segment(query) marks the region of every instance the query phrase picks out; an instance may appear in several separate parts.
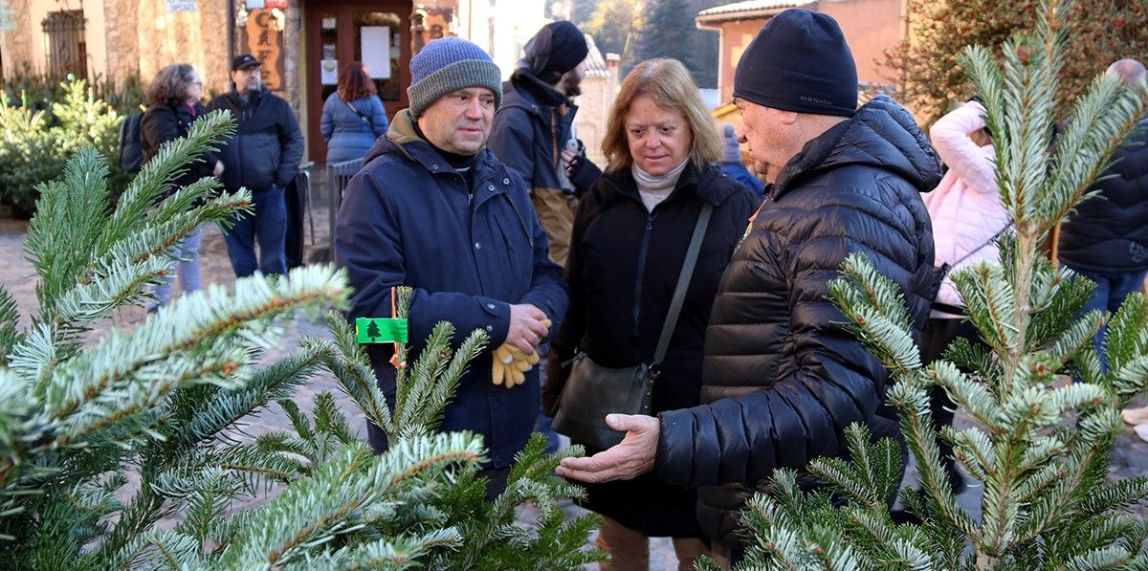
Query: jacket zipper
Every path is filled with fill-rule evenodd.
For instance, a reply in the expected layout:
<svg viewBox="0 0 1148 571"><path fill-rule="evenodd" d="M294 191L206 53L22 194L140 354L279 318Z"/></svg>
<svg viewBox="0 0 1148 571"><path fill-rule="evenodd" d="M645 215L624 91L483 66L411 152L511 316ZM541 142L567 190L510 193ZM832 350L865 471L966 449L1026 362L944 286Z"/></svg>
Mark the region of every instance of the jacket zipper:
<svg viewBox="0 0 1148 571"><path fill-rule="evenodd" d="M650 236L656 215L654 212L650 212L647 216L639 251L635 284L634 299L632 310L633 329L633 333L635 352L637 351L639 336L639 324L641 297L643 286L644 268L646 261ZM635 358L640 360L640 356L635 353Z"/></svg>

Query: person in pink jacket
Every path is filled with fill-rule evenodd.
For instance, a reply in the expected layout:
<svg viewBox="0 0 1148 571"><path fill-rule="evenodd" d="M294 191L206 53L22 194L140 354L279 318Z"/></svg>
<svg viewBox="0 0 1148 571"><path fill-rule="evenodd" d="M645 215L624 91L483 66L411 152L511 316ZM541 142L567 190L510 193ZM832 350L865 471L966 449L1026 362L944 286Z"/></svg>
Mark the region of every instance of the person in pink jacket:
<svg viewBox="0 0 1148 571"><path fill-rule="evenodd" d="M935 244L935 265L949 264L950 269L941 286L923 333L922 360L926 365L939 358L951 342L960 336L975 344L981 343L976 329L964 316L964 304L951 279L952 274L982 261L994 262L1000 259L996 239L1011 227L1010 217L1002 205L996 178L995 155L985 118L986 111L978 101L969 101L938 120L930 130L930 138L935 150L948 169L938 186L923 197L932 221ZM936 428L952 424L955 406L941 388L934 388L931 397L932 412ZM964 479L953 462L951 447L942 442L941 450L954 490L958 493L965 488Z"/></svg>

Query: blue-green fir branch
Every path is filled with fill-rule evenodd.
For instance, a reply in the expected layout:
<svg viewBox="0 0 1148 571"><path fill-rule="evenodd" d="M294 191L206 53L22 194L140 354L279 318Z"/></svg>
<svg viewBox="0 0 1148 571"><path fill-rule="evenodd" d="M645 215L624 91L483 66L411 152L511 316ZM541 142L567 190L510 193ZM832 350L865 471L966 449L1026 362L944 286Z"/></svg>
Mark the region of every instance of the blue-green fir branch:
<svg viewBox="0 0 1148 571"><path fill-rule="evenodd" d="M378 387L376 378L365 353L356 341L353 329L339 313L331 312L325 318L338 354L325 359L325 365L339 383L339 388L356 403L368 421L380 427L388 427L392 425L392 417L382 392Z"/></svg>
<svg viewBox="0 0 1148 571"><path fill-rule="evenodd" d="M163 378L162 366L176 367L181 360L200 351L212 350L217 354L205 354L202 359L205 368L233 365L237 368L245 364L236 349L220 346L228 344L229 339L255 341L268 332L271 319L310 305L319 306L342 300L346 294L343 275L329 268L313 266L294 270L289 279L266 280L258 277L239 280L230 296L218 285L184 297L159 311L153 319L126 335L116 335L104 339L93 348L53 371L43 389L45 404L58 419L68 417L110 388L141 382L140 375Z"/></svg>

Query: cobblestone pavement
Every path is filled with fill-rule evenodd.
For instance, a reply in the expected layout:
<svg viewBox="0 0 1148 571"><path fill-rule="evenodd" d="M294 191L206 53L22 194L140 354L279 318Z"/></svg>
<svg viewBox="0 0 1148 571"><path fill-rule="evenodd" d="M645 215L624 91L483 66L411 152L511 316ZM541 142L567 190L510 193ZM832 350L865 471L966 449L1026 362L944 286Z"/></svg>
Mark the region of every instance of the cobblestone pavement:
<svg viewBox="0 0 1148 571"><path fill-rule="evenodd" d="M26 325L29 313L35 306L35 275L24 251L27 223L9 218L0 211L0 281L15 298ZM201 264L204 284L217 283L229 285L234 281L222 236L216 226L205 228ZM1119 437L1113 455L1112 478L1125 478L1148 473L1148 443L1141 441L1129 430ZM310 383L300 388L294 398L300 407L308 410L315 396L323 392L331 392L360 434L364 432L362 416L352 402L338 391L335 380L318 374ZM325 327L302 314L284 327L284 334L278 347L268 352L265 358L269 361L297 346L303 336L325 336ZM289 421L276 405L249 423L246 430L251 436L268 431L290 430ZM93 337L115 330L128 330L144 321L146 314L141 308L130 308L99 325L92 333ZM677 560L668 539L654 539L651 544L651 571L671 571L677 569ZM314 236L308 235L307 248L312 255L327 244L327 210L322 203L314 205ZM974 484L959 498L965 508L979 515L980 487ZM316 197L326 196L322 191L313 189L312 195ZM528 520L531 516L529 510L523 510L522 517ZM911 480L915 472L911 466L906 479ZM580 509L572 506L567 509L576 514ZM958 415L958 426L966 422ZM1148 510L1138 510L1141 515L1148 515Z"/></svg>

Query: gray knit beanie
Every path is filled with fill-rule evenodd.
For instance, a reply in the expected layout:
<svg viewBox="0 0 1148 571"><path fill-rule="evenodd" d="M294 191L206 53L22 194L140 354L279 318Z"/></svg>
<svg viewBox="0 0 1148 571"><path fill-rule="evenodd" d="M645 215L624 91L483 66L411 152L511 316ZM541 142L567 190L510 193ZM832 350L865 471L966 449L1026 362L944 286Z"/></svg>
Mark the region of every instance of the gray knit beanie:
<svg viewBox="0 0 1148 571"><path fill-rule="evenodd" d="M428 43L410 62L411 84L408 90L409 106L412 116L417 119L423 111L441 97L464 88L481 87L489 89L494 93L496 109L500 105L502 96L501 85L501 72L488 54L475 44L457 37L445 37Z"/></svg>

